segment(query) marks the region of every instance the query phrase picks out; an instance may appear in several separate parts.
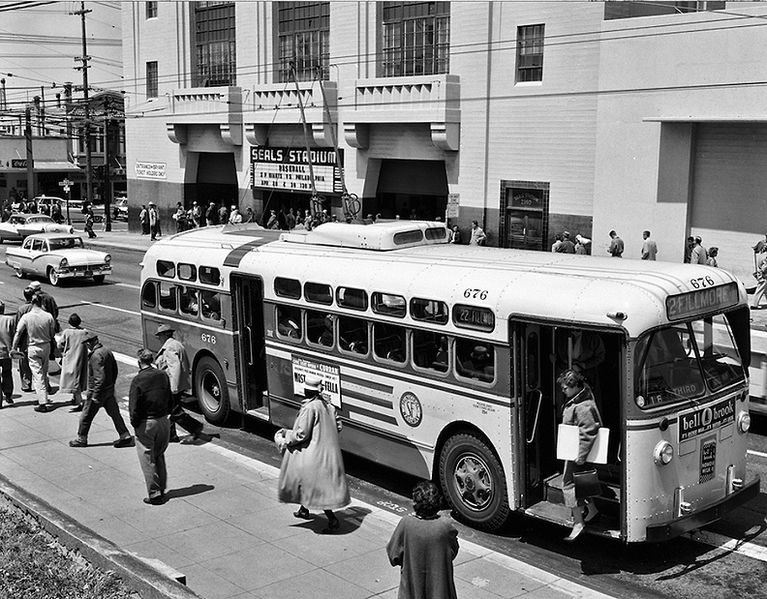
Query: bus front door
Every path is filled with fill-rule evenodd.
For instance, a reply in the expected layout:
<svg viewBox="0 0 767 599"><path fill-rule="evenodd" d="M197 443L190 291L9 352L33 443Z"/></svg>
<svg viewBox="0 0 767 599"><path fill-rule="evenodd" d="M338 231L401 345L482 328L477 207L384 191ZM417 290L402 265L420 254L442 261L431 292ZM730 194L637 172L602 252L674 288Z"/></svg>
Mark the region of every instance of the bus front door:
<svg viewBox="0 0 767 599"><path fill-rule="evenodd" d="M263 304L263 285L260 278L233 275L231 283L235 310L235 344L238 384L242 392L241 396L242 408L245 413L264 419L269 419L268 409L264 337Z"/></svg>

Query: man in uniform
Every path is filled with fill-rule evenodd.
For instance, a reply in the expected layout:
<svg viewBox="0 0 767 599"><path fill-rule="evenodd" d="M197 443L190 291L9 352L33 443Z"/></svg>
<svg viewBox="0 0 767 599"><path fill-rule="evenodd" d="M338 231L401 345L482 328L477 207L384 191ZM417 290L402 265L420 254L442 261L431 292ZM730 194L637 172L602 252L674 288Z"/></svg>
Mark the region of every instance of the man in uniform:
<svg viewBox="0 0 767 599"><path fill-rule="evenodd" d="M155 364L157 368L165 373L169 379L172 398L172 403L170 415L170 439L173 443L179 440L176 430L176 423L191 434L180 441L184 444L196 441L209 441L212 437L203 432L203 424L185 412L182 405L182 394L190 388L190 372L188 358L183 344L174 338L174 329L168 325L160 325L155 334L163 343L155 358Z"/></svg>
<svg viewBox="0 0 767 599"><path fill-rule="evenodd" d="M33 294L31 300L31 309L20 318L14 337L11 350L18 353L25 339L27 347L26 351L32 376L32 381L37 395L38 405L33 409L38 412L48 412L53 408L48 395L48 364L54 349L55 324L52 315L41 308L41 299L39 295Z"/></svg>
<svg viewBox="0 0 767 599"><path fill-rule="evenodd" d="M158 505L164 503L167 480L165 453L169 443L170 425L168 417L172 404L172 398L169 377L152 365L153 353L145 348L138 351L139 373L132 379L129 395L129 412L131 424L134 428L139 462L146 481L147 497L143 499L144 503Z"/></svg>
<svg viewBox="0 0 767 599"><path fill-rule="evenodd" d="M83 337L83 341L86 345L88 352L88 386L86 399L80 418L77 438L69 442L69 447L88 447L88 434L93 420L101 407L105 409L120 436L112 443L116 448L133 446L133 438L130 434L121 415L115 396L115 384L118 372L116 361L112 352L104 347L100 342L96 333L89 331Z"/></svg>
<svg viewBox="0 0 767 599"><path fill-rule="evenodd" d="M3 393L0 397L0 409L4 401L9 405L13 405L13 386L11 350L16 328L16 319L14 314L5 315L5 304L0 300L0 389Z"/></svg>

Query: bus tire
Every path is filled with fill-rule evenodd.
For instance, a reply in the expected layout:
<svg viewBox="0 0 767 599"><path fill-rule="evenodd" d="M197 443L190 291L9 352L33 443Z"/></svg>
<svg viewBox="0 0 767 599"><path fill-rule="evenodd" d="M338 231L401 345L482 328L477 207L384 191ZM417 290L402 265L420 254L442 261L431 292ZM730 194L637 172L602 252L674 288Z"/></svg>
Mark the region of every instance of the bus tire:
<svg viewBox="0 0 767 599"><path fill-rule="evenodd" d="M486 530L496 530L504 524L510 512L507 496L506 482L502 467L494 452L485 442L473 434L463 433L450 437L442 448L439 461L439 475L442 488L457 517L467 523Z"/></svg>
<svg viewBox="0 0 767 599"><path fill-rule="evenodd" d="M215 359L205 355L199 361L195 369L194 384L194 390L202 413L209 422L216 424L223 424L227 419L229 412L229 400L227 384L223 370Z"/></svg>

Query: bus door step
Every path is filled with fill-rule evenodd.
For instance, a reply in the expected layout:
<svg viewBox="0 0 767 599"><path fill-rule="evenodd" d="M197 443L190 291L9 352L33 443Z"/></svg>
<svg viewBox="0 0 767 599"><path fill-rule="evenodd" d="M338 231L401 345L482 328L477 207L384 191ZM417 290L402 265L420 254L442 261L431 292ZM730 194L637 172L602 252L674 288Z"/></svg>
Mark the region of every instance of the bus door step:
<svg viewBox="0 0 767 599"><path fill-rule="evenodd" d="M262 406L255 409L249 409L246 411L247 415L258 418L264 420L269 420L269 412L267 406Z"/></svg>
<svg viewBox="0 0 767 599"><path fill-rule="evenodd" d="M565 526L572 526L573 523L571 510L562 504L543 501L531 506L524 510L526 514L534 516L539 519ZM612 518L606 517L599 517L587 525L586 532L592 534L615 539L620 539L620 530L614 527L617 523Z"/></svg>
<svg viewBox="0 0 767 599"><path fill-rule="evenodd" d="M545 490L544 497L547 502L555 504L564 504L564 498L562 490L563 485L562 480L563 476L561 473L557 473L545 479Z"/></svg>

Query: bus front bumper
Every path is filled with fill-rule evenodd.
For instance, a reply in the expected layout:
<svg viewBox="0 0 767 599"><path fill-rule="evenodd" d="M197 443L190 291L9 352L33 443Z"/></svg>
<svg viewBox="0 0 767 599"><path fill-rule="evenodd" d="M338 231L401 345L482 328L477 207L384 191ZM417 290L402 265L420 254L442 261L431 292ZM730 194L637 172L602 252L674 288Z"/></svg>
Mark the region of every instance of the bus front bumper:
<svg viewBox="0 0 767 599"><path fill-rule="evenodd" d="M740 490L728 495L716 503L708 507L685 516L679 517L664 523L647 526L646 537L647 542L659 542L671 539L687 532L701 528L721 518L722 514L726 513L759 495L760 481L758 475Z"/></svg>

